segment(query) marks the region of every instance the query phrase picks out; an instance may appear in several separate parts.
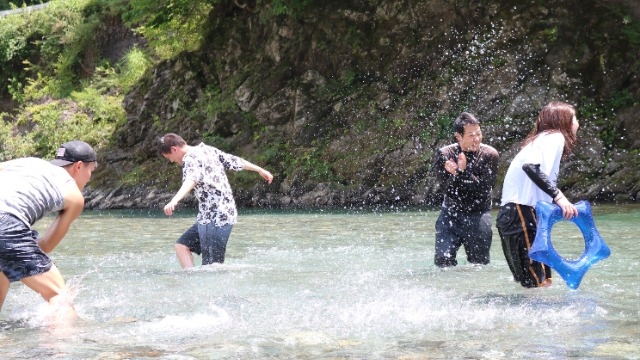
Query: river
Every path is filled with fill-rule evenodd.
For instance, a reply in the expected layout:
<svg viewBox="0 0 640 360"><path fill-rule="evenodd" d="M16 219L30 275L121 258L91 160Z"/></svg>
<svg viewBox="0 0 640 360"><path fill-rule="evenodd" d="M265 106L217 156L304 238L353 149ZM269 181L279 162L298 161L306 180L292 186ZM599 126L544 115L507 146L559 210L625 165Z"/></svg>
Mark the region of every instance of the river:
<svg viewBox="0 0 640 360"><path fill-rule="evenodd" d="M489 266L468 265L460 249L458 267L444 270L433 266L435 211L367 212L286 212L242 211L230 238L226 263L182 271L174 254L173 242L194 220L195 214L183 210L173 217L166 217L158 211L147 212L87 211L73 224L69 234L51 256L67 280L80 320L63 328L48 326L43 317L44 300L20 283L12 284L0 316L0 344L3 359L51 358L64 359L304 359L635 359L640 358L640 282L636 270L640 265L640 205L601 205L593 207L595 223L613 254L590 268L577 291L569 289L557 274L552 287L541 289L524 289L512 281L495 228ZM568 259L580 256L585 245L579 229L570 222L560 222L551 231L555 248ZM36 228L42 231L51 219L47 217Z"/></svg>

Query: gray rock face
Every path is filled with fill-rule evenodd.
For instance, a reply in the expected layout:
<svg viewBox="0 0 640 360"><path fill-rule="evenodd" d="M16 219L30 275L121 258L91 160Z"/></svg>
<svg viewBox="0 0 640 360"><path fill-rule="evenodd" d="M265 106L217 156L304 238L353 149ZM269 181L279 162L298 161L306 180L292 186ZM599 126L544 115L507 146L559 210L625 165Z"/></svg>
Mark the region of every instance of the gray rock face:
<svg viewBox="0 0 640 360"><path fill-rule="evenodd" d="M154 139L167 131L179 133L191 142L204 141L267 167L277 178L269 187L256 176L231 177L240 206L308 207L382 205L422 206L439 204L440 198L429 170L433 150L452 141L450 122L462 111L472 111L482 122L484 141L501 151L500 175L493 194L498 201L502 178L521 141L531 129L540 108L553 99L576 104L581 125L579 150L562 164L560 185L570 198L608 201L636 199L640 189L640 116L639 49L614 7L623 4L632 18L639 10L635 1L550 1L543 5L509 1L458 2L405 0L380 4L329 1L320 8L311 8L296 18L268 17L266 9L238 10L210 17L223 19L212 25L210 40L199 52L185 54L160 64L124 101L129 120L117 130L114 146L127 154L113 159L110 166L129 171L156 158ZM151 207L161 205L179 186L179 169L162 167L159 171L176 173L165 182L146 182L119 192L116 179L104 189L89 191L89 207Z"/></svg>

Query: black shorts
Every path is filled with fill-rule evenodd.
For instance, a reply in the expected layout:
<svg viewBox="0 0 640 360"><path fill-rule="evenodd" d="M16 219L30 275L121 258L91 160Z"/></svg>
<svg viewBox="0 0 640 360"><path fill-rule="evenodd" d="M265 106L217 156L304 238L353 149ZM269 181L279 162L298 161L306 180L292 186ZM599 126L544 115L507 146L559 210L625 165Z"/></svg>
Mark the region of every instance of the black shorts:
<svg viewBox="0 0 640 360"><path fill-rule="evenodd" d="M520 282L522 286L530 288L540 286L546 279L551 278L551 270L548 265L534 261L529 258L528 252L535 238L537 229L537 221L534 207L512 203L508 203L501 207L500 211L496 219L496 226L500 235L504 254L515 281Z"/></svg>
<svg viewBox="0 0 640 360"><path fill-rule="evenodd" d="M217 226L212 222L205 224L199 224L197 222L189 228L185 232L176 242L189 248L191 252L202 256L202 265L207 265L215 263L223 263L225 259L226 249L227 244L233 225L229 224Z"/></svg>
<svg viewBox="0 0 640 360"><path fill-rule="evenodd" d="M18 281L26 277L37 275L48 272L52 267L53 264L50 258L41 250L36 241L38 237L38 233L12 215L5 213L0 213L0 269L8 279L12 282Z"/></svg>

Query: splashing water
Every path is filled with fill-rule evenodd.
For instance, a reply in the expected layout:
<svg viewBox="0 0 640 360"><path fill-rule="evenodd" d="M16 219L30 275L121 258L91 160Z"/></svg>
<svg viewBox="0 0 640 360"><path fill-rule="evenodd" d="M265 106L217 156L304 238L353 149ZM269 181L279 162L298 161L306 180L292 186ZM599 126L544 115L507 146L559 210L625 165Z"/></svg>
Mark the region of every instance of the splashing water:
<svg viewBox="0 0 640 360"><path fill-rule="evenodd" d="M0 317L0 342L4 358L47 357L70 358L328 358L539 358L562 359L570 355L581 358L623 357L640 351L637 298L638 237L632 230L640 225L640 208L595 208L594 217L603 237L609 241L614 255L588 272L579 290L569 290L558 277L553 287L545 289L524 289L512 281L495 230L490 265L482 266L466 265L463 248L458 253L459 267L442 270L433 265L434 227L437 211L409 211L393 213L242 213L229 241L226 263L181 271L173 253L173 242L194 220L193 214L170 218L131 213L84 213L52 257L66 278L80 319L66 327L50 328L43 319L43 300L21 284L13 284ZM572 253L583 244L577 228L558 226L553 235L559 253Z"/></svg>

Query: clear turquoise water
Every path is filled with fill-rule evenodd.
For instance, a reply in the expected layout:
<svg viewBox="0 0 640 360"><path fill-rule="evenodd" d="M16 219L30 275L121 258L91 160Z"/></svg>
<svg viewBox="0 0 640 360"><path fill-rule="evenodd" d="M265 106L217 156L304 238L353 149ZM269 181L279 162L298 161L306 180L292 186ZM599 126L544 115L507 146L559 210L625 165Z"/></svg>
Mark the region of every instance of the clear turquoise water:
<svg viewBox="0 0 640 360"><path fill-rule="evenodd" d="M612 256L591 268L577 290L570 290L557 275L553 286L545 289L524 289L512 281L495 231L490 266L468 266L462 255L460 267L444 270L433 267L435 211L411 211L380 213L301 212L297 213L242 212L229 241L226 264L181 271L173 252L173 241L195 220L192 213L169 218L159 213L85 212L52 256L67 280L80 320L67 327L49 328L43 318L44 301L20 283L13 284L0 315L0 346L3 359L43 358L78 359L466 359L640 359L640 317L638 269L640 265L640 206L594 206L596 226L612 250ZM579 257L585 244L576 225L563 222L554 227L552 236L555 247L567 258ZM37 226L43 230L50 219Z"/></svg>

